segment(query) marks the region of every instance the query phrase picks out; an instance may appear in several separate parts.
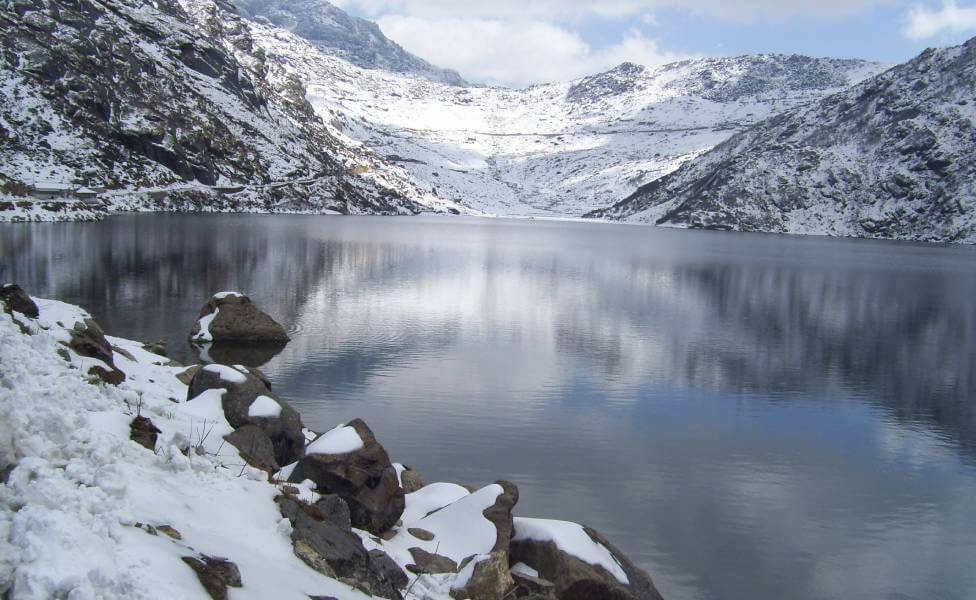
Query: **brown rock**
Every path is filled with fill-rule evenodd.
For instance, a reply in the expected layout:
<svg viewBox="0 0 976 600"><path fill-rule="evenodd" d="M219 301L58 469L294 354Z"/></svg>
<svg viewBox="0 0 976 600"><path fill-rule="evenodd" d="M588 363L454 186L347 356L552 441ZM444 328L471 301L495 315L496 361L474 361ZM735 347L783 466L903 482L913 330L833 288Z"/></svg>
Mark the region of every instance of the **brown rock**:
<svg viewBox="0 0 976 600"><path fill-rule="evenodd" d="M408 533L417 538L424 541L431 541L435 538L434 534L424 529L420 528L409 528Z"/></svg>
<svg viewBox="0 0 976 600"><path fill-rule="evenodd" d="M310 478L321 493L336 494L349 505L353 526L367 530L378 536L396 524L403 512L405 504L403 491L400 487L395 471L384 448L378 443L369 427L359 418L347 424L356 430L363 443L363 448L350 453L338 455L320 454L310 454L300 460L293 471L289 481L295 484Z"/></svg>
<svg viewBox="0 0 976 600"><path fill-rule="evenodd" d="M428 552L418 547L414 547L408 549L415 563L405 567L415 574L424 574L457 573L457 564L450 558Z"/></svg>
<svg viewBox="0 0 976 600"><path fill-rule="evenodd" d="M80 355L101 360L107 364L114 367L114 360L111 346L106 339L102 330L98 323L92 319L85 319L84 322L76 322L70 332L70 338L69 347Z"/></svg>
<svg viewBox="0 0 976 600"><path fill-rule="evenodd" d="M200 369L202 368L201 365L194 365L179 373L175 377L182 383L186 385L190 384L193 378Z"/></svg>
<svg viewBox="0 0 976 600"><path fill-rule="evenodd" d="M499 495L494 504L483 511L484 517L496 526L496 541L491 552L507 552L513 535L513 520L512 511L519 498L518 488L512 483L500 480L495 483L503 488L503 493Z"/></svg>
<svg viewBox="0 0 976 600"><path fill-rule="evenodd" d="M161 432L147 417L137 416L130 422L130 439L138 443L153 452L158 436Z"/></svg>
<svg viewBox="0 0 976 600"><path fill-rule="evenodd" d="M116 368L109 370L99 365L95 365L89 368L88 374L96 377L103 382L111 385L116 386L124 382L126 377L124 372Z"/></svg>
<svg viewBox="0 0 976 600"><path fill-rule="evenodd" d="M241 457L250 465L256 468L274 473L280 468L275 458L273 444L270 438L262 429L255 425L244 425L223 438L238 450Z"/></svg>
<svg viewBox="0 0 976 600"><path fill-rule="evenodd" d="M515 586L509 569L506 551L493 552L486 558L482 559L474 565L472 574L463 588L452 590L450 595L460 600L470 598L480 600L503 600Z"/></svg>
<svg viewBox="0 0 976 600"><path fill-rule="evenodd" d="M406 495L417 491L424 487L424 484L421 475L415 470L409 467L405 467L405 470L400 475L401 485Z"/></svg>
<svg viewBox="0 0 976 600"><path fill-rule="evenodd" d="M229 560L202 555L198 557L183 557L182 560L193 569L204 588L214 600L227 600L228 596L227 587L242 587L241 575L237 566Z"/></svg>
<svg viewBox="0 0 976 600"><path fill-rule="evenodd" d="M6 312L16 311L30 318L36 319L39 315L39 310L36 304L24 290L19 285L13 284L7 284L0 287L0 300L3 304Z"/></svg>

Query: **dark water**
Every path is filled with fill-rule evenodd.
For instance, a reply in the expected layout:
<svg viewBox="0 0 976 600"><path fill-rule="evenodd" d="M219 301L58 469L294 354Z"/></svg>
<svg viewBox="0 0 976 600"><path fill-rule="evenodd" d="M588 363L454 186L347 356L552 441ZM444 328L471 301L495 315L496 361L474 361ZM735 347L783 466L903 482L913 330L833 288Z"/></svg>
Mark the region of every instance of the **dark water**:
<svg viewBox="0 0 976 600"><path fill-rule="evenodd" d="M99 224L0 226L0 280L17 280L34 294L86 305L112 334L148 340L167 339L174 355L193 358L183 339L211 292L241 289L293 331L294 341L265 367L278 392L295 404L311 427L323 429L358 416L365 418L395 459L416 466L428 479L480 484L507 477L521 487L520 514L577 520L601 530L650 571L668 599L976 599L976 253L973 248L792 237L676 231L592 224L494 220L145 215L116 217Z"/></svg>

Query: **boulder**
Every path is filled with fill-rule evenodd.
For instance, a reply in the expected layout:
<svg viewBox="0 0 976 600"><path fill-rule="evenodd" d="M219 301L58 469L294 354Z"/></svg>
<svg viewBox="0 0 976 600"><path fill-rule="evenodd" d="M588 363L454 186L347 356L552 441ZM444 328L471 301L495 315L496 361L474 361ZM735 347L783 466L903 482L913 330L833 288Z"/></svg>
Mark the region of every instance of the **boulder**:
<svg viewBox="0 0 976 600"><path fill-rule="evenodd" d="M237 449L244 460L250 465L258 469L275 472L280 468L274 454L274 447L270 438L262 429L255 425L246 425L223 437L226 441Z"/></svg>
<svg viewBox="0 0 976 600"><path fill-rule="evenodd" d="M511 482L500 480L495 483L502 487L503 491L497 498L494 504L483 511L484 517L496 526L496 540L491 552L508 552L513 534L513 520L512 511L519 498L518 488Z"/></svg>
<svg viewBox="0 0 976 600"><path fill-rule="evenodd" d="M219 342L209 343L201 344L194 344L200 362L215 362L225 364L238 364L250 367L259 367L268 363L286 347L286 342Z"/></svg>
<svg viewBox="0 0 976 600"><path fill-rule="evenodd" d="M384 448L378 443L369 427L359 418L345 426L337 428L320 436L308 445L305 451L305 457L299 460L288 481L296 483L309 479L315 483L320 493L337 494L349 505L353 525L379 535L393 527L402 515L405 505L404 493L399 484L396 472Z"/></svg>
<svg viewBox="0 0 976 600"><path fill-rule="evenodd" d="M387 557L383 559L366 551L360 538L349 529L344 529L325 520L317 519L299 500L286 496L280 496L276 499L284 517L288 518L292 525L291 537L295 554L310 567L326 576L344 582L370 595L397 600L401 599L398 585L405 577L399 577L390 569L392 560Z"/></svg>
<svg viewBox="0 0 976 600"><path fill-rule="evenodd" d="M242 581L240 571L235 564L225 559L202 555L198 557L183 557L182 559L196 574L203 587L214 600L228 600L228 587L242 587Z"/></svg>
<svg viewBox="0 0 976 600"><path fill-rule="evenodd" d="M9 312L16 311L30 318L38 318L39 314L39 310L36 304L24 290L19 285L13 284L0 285L0 300L4 305L5 312Z"/></svg>
<svg viewBox="0 0 976 600"><path fill-rule="evenodd" d="M451 590L452 597L461 600L470 598L480 600L503 600L516 587L509 570L507 552L503 551L497 551L485 556L479 557L467 565L458 575L458 582L463 584Z"/></svg>
<svg viewBox="0 0 976 600"><path fill-rule="evenodd" d="M248 368L237 368L225 365L211 364L200 368L193 376L188 388L187 400L191 400L209 389L225 389L222 399L223 411L230 425L236 429L249 425L256 425L270 438L274 451L275 462L280 465L286 465L296 461L302 456L305 442L300 416L292 407L274 395L264 381Z"/></svg>
<svg viewBox="0 0 976 600"><path fill-rule="evenodd" d="M662 600L649 574L637 567L621 552L596 531L571 523L530 519L516 519L515 534L509 550L509 564L523 563L538 572L540 578L553 583L555 595L561 600L587 600L593 598L604 598L608 600ZM579 555L569 553L559 548L579 548L579 554L584 555L589 561L582 560ZM560 545L555 544L557 539L561 541Z"/></svg>
<svg viewBox="0 0 976 600"><path fill-rule="evenodd" d="M370 566L372 571L377 574L380 578L388 583L398 590L403 589L409 582L408 576L404 572L391 557L381 550L377 549L373 549L368 552L370 559Z"/></svg>
<svg viewBox="0 0 976 600"><path fill-rule="evenodd" d="M98 365L94 365L88 369L88 374L105 383L115 386L119 385L125 381L125 374L120 370L116 368L107 369Z"/></svg>
<svg viewBox="0 0 976 600"><path fill-rule="evenodd" d="M268 315L256 307L247 296L234 292L223 292L212 297L201 309L198 320L191 331L190 336L191 341L200 343L215 342L285 342L290 340L283 327Z"/></svg>

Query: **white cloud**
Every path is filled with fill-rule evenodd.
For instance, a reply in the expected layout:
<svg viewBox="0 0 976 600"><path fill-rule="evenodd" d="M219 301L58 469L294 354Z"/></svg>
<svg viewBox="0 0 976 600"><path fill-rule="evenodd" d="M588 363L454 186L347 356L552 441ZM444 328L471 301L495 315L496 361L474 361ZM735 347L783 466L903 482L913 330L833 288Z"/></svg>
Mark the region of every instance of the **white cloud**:
<svg viewBox="0 0 976 600"><path fill-rule="evenodd" d="M942 10L932 11L925 7L917 6L910 11L904 31L905 36L913 40L920 40L929 39L945 33L957 34L976 30L976 7L961 7L953 0L949 0L943 3Z"/></svg>
<svg viewBox="0 0 976 600"><path fill-rule="evenodd" d="M891 3L893 0L820 0L813 2L805 0L542 0L378 0L339 0L336 4L345 7L355 7L374 17L393 14L429 18L470 18L489 19L542 20L553 22L568 22L588 17L622 18L637 17L660 8L678 8L691 13L741 21L774 20L799 16L836 17L858 13L877 5Z"/></svg>
<svg viewBox="0 0 976 600"><path fill-rule="evenodd" d="M619 43L600 49L594 49L577 34L563 27L546 21L469 18L424 18L413 16L391 15L379 18L378 23L385 34L408 50L439 66L455 69L473 81L520 86L541 82L568 80L605 70L625 61L653 65L680 60L684 55L661 50L655 41L632 29Z"/></svg>

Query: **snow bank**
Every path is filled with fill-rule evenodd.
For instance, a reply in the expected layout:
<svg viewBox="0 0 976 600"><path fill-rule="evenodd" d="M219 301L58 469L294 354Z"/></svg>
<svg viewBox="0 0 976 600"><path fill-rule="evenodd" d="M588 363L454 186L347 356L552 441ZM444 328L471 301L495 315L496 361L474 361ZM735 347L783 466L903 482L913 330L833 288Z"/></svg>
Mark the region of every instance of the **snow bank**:
<svg viewBox="0 0 976 600"><path fill-rule="evenodd" d="M219 308L215 308L215 311L202 317L198 320L199 326L199 332L193 336L193 341L204 342L213 342L213 337L210 331L210 325L219 312Z"/></svg>

